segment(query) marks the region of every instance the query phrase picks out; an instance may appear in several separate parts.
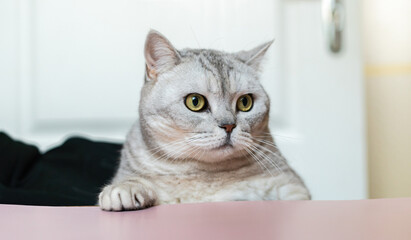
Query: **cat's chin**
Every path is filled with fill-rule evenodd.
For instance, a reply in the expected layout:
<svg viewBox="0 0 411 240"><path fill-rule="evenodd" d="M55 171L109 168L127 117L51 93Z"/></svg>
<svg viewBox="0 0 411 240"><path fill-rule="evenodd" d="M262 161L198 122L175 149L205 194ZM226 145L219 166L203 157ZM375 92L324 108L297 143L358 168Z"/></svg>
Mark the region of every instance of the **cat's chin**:
<svg viewBox="0 0 411 240"><path fill-rule="evenodd" d="M230 144L225 144L218 147L208 150L207 154L196 160L203 162L211 163L215 163L227 161L231 159L235 159L242 158L244 155L243 150L237 148Z"/></svg>
<svg viewBox="0 0 411 240"><path fill-rule="evenodd" d="M234 146L230 143L225 143L211 150L218 151L232 151L234 150Z"/></svg>

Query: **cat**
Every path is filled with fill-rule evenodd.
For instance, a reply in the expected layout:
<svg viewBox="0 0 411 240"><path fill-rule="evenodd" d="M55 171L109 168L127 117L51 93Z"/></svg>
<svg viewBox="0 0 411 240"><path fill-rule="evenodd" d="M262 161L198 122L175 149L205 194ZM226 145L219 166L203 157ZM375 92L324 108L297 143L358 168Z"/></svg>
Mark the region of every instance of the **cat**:
<svg viewBox="0 0 411 240"><path fill-rule="evenodd" d="M104 187L99 196L99 206L104 210L113 211L136 210L162 204L220 201L253 200L310 200L310 194L302 180L288 164L278 149L268 128L270 103L268 96L259 81L260 64L272 41L260 45L250 50L233 53L204 49L186 49L178 50L160 33L151 29L146 38L144 54L146 62L145 82L142 88L139 109L139 120L132 127L124 144L118 169L110 184Z"/></svg>

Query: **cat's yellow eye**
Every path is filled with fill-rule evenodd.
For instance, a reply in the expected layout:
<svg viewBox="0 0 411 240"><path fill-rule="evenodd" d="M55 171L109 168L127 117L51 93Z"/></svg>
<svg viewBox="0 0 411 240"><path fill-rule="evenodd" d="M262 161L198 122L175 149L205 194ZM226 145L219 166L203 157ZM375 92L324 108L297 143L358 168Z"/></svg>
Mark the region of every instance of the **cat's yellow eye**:
<svg viewBox="0 0 411 240"><path fill-rule="evenodd" d="M187 107L189 109L196 112L202 110L206 107L206 101L205 97L201 95L196 93L192 93L187 96L185 100L185 104Z"/></svg>
<svg viewBox="0 0 411 240"><path fill-rule="evenodd" d="M245 112L250 111L253 105L253 99L251 95L250 94L246 94L239 97L237 101L237 106L238 110Z"/></svg>

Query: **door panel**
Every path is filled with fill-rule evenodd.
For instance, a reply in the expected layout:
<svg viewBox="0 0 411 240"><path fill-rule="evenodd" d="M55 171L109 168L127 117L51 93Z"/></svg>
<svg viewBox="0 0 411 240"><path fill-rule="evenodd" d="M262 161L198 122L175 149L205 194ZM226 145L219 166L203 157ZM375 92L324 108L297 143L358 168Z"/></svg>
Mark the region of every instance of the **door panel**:
<svg viewBox="0 0 411 240"><path fill-rule="evenodd" d="M346 17L345 29L343 33L343 47L341 53L335 54L329 50L327 39L322 28L323 24L321 16L321 1L287 1L284 10L284 20L286 27L284 33L286 40L285 67L286 79L289 95L287 99L289 113L287 122L290 135L295 135L297 139L285 141L278 137L280 147L290 159L290 161L303 176L312 191L314 199L353 199L366 198L367 194L364 115L364 93L358 23L357 1L345 1Z"/></svg>

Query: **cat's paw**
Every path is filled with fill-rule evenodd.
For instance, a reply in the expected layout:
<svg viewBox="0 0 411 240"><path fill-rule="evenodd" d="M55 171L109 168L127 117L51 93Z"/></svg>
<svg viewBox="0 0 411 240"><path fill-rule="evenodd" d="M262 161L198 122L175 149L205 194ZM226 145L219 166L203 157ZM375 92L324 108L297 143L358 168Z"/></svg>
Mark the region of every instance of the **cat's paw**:
<svg viewBox="0 0 411 240"><path fill-rule="evenodd" d="M156 195L154 191L148 188L141 184L137 183L120 183L106 186L102 191L99 196L99 205L103 210L110 211L136 210L141 209L147 208L155 205L156 201Z"/></svg>
<svg viewBox="0 0 411 240"><path fill-rule="evenodd" d="M306 187L301 185L292 184L288 184L283 186L278 189L278 195L280 200L310 200L311 198L310 194Z"/></svg>

